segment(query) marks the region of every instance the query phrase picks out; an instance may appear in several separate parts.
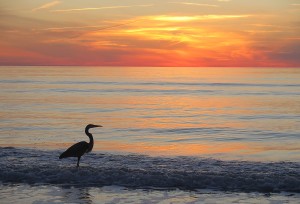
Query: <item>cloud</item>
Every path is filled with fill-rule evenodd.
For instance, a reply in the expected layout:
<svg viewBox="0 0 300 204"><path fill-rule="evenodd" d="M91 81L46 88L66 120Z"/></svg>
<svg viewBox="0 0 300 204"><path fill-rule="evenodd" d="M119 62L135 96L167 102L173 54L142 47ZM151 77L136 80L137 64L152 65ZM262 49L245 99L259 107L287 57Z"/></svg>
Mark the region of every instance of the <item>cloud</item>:
<svg viewBox="0 0 300 204"><path fill-rule="evenodd" d="M185 2L169 2L167 3L176 4L189 5L193 6L197 6L210 7L220 7L218 5L208 4L201 4L197 3Z"/></svg>
<svg viewBox="0 0 300 204"><path fill-rule="evenodd" d="M233 1L227 2L219 0L202 1L186 0L170 0L160 3L164 6L152 7L146 3L111 5L89 5L85 3L75 3L59 0L46 0L38 7L32 3L30 8L38 12L30 12L26 9L16 11L0 9L0 27L3 31L1 37L0 64L11 64L28 65L32 64L57 65L122 65L131 66L135 65L164 66L294 66L299 65L299 39L296 15L289 15L283 16L272 12L252 6L244 1ZM71 14L80 14L80 21ZM59 7L60 2L64 4L64 8ZM220 10L223 4L229 4Z"/></svg>
<svg viewBox="0 0 300 204"><path fill-rule="evenodd" d="M139 7L150 7L154 5L131 5L129 6L117 6L103 7L99 7L83 8L68 9L58 10L52 10L52 12L75 12L86 11L97 10L114 9L124 8Z"/></svg>
<svg viewBox="0 0 300 204"><path fill-rule="evenodd" d="M268 57L270 58L270 61L280 62L284 64L289 64L292 66L299 67L300 63L300 58L299 60L300 52L300 45L299 41L290 40L281 45L277 46L280 47L276 50L268 53Z"/></svg>
<svg viewBox="0 0 300 204"><path fill-rule="evenodd" d="M48 3L36 8L35 8L31 10L35 12L36 11L45 9L50 8L61 3L61 1L55 1Z"/></svg>
<svg viewBox="0 0 300 204"><path fill-rule="evenodd" d="M250 17L250 15L209 15L191 16L177 16L165 15L161 15L159 16L152 16L148 17L149 19L159 21L177 22L184 22L202 20L217 20L239 18L243 18Z"/></svg>

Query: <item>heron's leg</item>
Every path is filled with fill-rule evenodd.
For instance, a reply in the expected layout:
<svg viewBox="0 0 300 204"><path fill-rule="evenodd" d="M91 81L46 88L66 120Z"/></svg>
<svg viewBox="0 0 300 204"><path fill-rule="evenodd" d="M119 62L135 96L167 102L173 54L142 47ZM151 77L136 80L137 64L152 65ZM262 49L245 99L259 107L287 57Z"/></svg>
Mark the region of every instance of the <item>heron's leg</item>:
<svg viewBox="0 0 300 204"><path fill-rule="evenodd" d="M81 157L78 157L77 166L78 168L79 166L79 162Z"/></svg>

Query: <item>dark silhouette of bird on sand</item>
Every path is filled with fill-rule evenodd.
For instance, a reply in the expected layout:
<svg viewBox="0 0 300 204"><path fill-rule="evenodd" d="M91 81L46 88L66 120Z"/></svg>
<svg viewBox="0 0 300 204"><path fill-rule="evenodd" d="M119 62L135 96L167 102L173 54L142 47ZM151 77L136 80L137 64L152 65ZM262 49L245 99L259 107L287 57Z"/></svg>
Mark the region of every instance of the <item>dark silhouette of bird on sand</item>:
<svg viewBox="0 0 300 204"><path fill-rule="evenodd" d="M81 156L85 153L91 152L94 144L94 140L92 134L88 132L90 128L101 127L103 126L99 125L96 125L90 124L86 126L85 131L86 135L89 137L90 141L89 143L82 141L75 144L70 147L64 152L59 156L59 159L70 157L76 157L78 158L77 163L77 167L79 167L79 163Z"/></svg>

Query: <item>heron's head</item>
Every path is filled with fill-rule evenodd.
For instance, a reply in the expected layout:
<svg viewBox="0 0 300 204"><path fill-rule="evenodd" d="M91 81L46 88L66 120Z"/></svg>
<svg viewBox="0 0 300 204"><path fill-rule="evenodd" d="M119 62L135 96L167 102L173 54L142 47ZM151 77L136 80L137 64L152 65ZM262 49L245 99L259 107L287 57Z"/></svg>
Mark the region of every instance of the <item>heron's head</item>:
<svg viewBox="0 0 300 204"><path fill-rule="evenodd" d="M99 127L103 127L100 125L88 124L86 127L86 129L94 128Z"/></svg>

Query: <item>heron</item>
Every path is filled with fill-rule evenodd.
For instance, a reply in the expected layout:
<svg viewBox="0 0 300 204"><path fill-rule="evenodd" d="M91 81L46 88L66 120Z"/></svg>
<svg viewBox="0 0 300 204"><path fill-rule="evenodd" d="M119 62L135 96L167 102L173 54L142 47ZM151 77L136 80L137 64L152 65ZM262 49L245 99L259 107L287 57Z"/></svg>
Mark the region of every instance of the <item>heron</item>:
<svg viewBox="0 0 300 204"><path fill-rule="evenodd" d="M70 157L76 157L78 158L77 163L77 167L79 167L79 164L81 156L84 154L92 151L94 143L94 141L93 137L91 133L89 133L89 129L103 126L99 125L88 124L85 129L85 132L88 137L89 137L90 141L88 144L86 141L82 141L75 144L70 147L64 152L59 156L59 159Z"/></svg>

